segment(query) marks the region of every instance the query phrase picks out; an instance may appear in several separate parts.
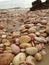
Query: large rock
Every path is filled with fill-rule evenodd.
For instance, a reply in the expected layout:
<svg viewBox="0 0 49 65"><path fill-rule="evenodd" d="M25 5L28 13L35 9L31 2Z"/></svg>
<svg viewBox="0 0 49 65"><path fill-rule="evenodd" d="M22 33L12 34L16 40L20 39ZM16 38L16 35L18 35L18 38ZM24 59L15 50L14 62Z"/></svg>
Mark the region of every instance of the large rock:
<svg viewBox="0 0 49 65"><path fill-rule="evenodd" d="M10 53L1 53L0 56L0 65L9 65L13 59L13 57L14 55Z"/></svg>

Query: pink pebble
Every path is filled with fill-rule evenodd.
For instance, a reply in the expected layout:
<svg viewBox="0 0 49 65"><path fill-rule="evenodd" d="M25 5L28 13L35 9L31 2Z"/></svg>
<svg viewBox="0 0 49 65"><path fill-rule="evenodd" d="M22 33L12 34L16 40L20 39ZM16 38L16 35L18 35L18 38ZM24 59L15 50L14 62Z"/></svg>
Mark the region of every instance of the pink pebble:
<svg viewBox="0 0 49 65"><path fill-rule="evenodd" d="M20 49L17 45L13 44L12 43L11 48L13 53L16 54L20 52Z"/></svg>
<svg viewBox="0 0 49 65"><path fill-rule="evenodd" d="M45 47L45 45L43 43L42 46L43 50Z"/></svg>
<svg viewBox="0 0 49 65"><path fill-rule="evenodd" d="M42 55L46 55L46 53L43 49L40 53Z"/></svg>
<svg viewBox="0 0 49 65"><path fill-rule="evenodd" d="M36 47L39 51L42 50L42 46L43 45L39 44L37 45L36 46Z"/></svg>
<svg viewBox="0 0 49 65"><path fill-rule="evenodd" d="M36 35L34 33L30 33L29 36L29 37L34 38Z"/></svg>

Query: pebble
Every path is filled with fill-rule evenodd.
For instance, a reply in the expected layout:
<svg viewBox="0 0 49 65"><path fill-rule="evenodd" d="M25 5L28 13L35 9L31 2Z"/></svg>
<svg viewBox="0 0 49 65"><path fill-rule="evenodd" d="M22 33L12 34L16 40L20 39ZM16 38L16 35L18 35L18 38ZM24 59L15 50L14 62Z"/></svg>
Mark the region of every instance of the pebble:
<svg viewBox="0 0 49 65"><path fill-rule="evenodd" d="M34 33L38 36L40 36L40 33L38 32Z"/></svg>
<svg viewBox="0 0 49 65"><path fill-rule="evenodd" d="M20 53L14 57L13 62L14 65L20 65L20 63L25 61L26 57L25 53Z"/></svg>
<svg viewBox="0 0 49 65"><path fill-rule="evenodd" d="M24 52L25 52L25 49L22 49L19 51Z"/></svg>
<svg viewBox="0 0 49 65"><path fill-rule="evenodd" d="M8 42L7 41L7 39L2 39L2 43Z"/></svg>
<svg viewBox="0 0 49 65"><path fill-rule="evenodd" d="M19 30L21 31L25 29L25 26L23 25L21 26L20 26Z"/></svg>
<svg viewBox="0 0 49 65"><path fill-rule="evenodd" d="M3 25L0 25L0 28L1 30L5 28L4 27Z"/></svg>
<svg viewBox="0 0 49 65"><path fill-rule="evenodd" d="M25 28L28 29L30 28L29 24L25 24Z"/></svg>
<svg viewBox="0 0 49 65"><path fill-rule="evenodd" d="M42 33L41 35L40 33L40 36L47 37L47 34L46 33Z"/></svg>
<svg viewBox="0 0 49 65"><path fill-rule="evenodd" d="M2 38L6 38L8 36L6 35L2 35Z"/></svg>
<svg viewBox="0 0 49 65"><path fill-rule="evenodd" d="M0 44L0 48L3 48L4 46L4 44Z"/></svg>
<svg viewBox="0 0 49 65"><path fill-rule="evenodd" d="M5 48L7 52L12 52L12 51L11 47L7 47Z"/></svg>
<svg viewBox="0 0 49 65"><path fill-rule="evenodd" d="M35 46L34 42L31 43L33 47Z"/></svg>
<svg viewBox="0 0 49 65"><path fill-rule="evenodd" d="M16 43L14 44L19 45L19 38L16 38L15 41Z"/></svg>
<svg viewBox="0 0 49 65"><path fill-rule="evenodd" d="M12 51L14 54L18 54L20 51L20 50L19 46L18 46L14 44L12 44L11 47Z"/></svg>
<svg viewBox="0 0 49 65"><path fill-rule="evenodd" d="M42 59L42 57L40 53L36 53L35 56L34 56L37 61L41 61Z"/></svg>
<svg viewBox="0 0 49 65"><path fill-rule="evenodd" d="M13 32L13 37L17 37L16 38L20 37L20 32L19 31L17 32Z"/></svg>
<svg viewBox="0 0 49 65"><path fill-rule="evenodd" d="M46 38L47 42L49 42L49 36L47 37Z"/></svg>
<svg viewBox="0 0 49 65"><path fill-rule="evenodd" d="M45 55L47 54L45 50L43 50L39 52L40 54L44 56Z"/></svg>
<svg viewBox="0 0 49 65"><path fill-rule="evenodd" d="M14 55L10 53L1 53L0 56L0 65L9 65L13 59Z"/></svg>
<svg viewBox="0 0 49 65"><path fill-rule="evenodd" d="M28 29L23 29L21 32L23 33L28 31Z"/></svg>
<svg viewBox="0 0 49 65"><path fill-rule="evenodd" d="M23 48L32 47L31 43L22 43L21 45L20 43L20 48Z"/></svg>
<svg viewBox="0 0 49 65"><path fill-rule="evenodd" d="M10 46L11 44L8 39L4 44L4 46Z"/></svg>
<svg viewBox="0 0 49 65"><path fill-rule="evenodd" d="M47 21L43 19L43 20L40 21L40 23L42 23L44 25L48 24L47 23Z"/></svg>
<svg viewBox="0 0 49 65"><path fill-rule="evenodd" d="M24 35L26 36L22 36L19 38L19 42L22 43L27 43L32 40L31 39L28 35Z"/></svg>
<svg viewBox="0 0 49 65"><path fill-rule="evenodd" d="M36 45L36 47L38 50L38 51L42 50L42 46L43 45L40 44Z"/></svg>
<svg viewBox="0 0 49 65"><path fill-rule="evenodd" d="M36 35L33 33L29 33L31 34L28 34L30 38L32 38L33 39Z"/></svg>
<svg viewBox="0 0 49 65"><path fill-rule="evenodd" d="M45 38L37 37L35 37L33 38L39 42L47 43L45 42L47 42Z"/></svg>
<svg viewBox="0 0 49 65"><path fill-rule="evenodd" d="M27 48L26 49L26 53L30 55L33 55L37 53L38 51L39 50L35 47L29 47Z"/></svg>
<svg viewBox="0 0 49 65"><path fill-rule="evenodd" d="M35 31L37 30L33 27L29 28L28 32L31 33L37 32Z"/></svg>
<svg viewBox="0 0 49 65"><path fill-rule="evenodd" d="M29 55L26 57L26 61L31 62L29 61L33 62L34 61L35 63L35 58L33 56Z"/></svg>
<svg viewBox="0 0 49 65"><path fill-rule="evenodd" d="M0 48L0 53L2 53L4 49L5 48Z"/></svg>
<svg viewBox="0 0 49 65"><path fill-rule="evenodd" d="M35 58L32 56L27 56L26 61L26 63L31 65L35 65L34 60L35 62Z"/></svg>
<svg viewBox="0 0 49 65"><path fill-rule="evenodd" d="M44 29L40 29L39 31L40 33L44 33L46 31L45 27Z"/></svg>

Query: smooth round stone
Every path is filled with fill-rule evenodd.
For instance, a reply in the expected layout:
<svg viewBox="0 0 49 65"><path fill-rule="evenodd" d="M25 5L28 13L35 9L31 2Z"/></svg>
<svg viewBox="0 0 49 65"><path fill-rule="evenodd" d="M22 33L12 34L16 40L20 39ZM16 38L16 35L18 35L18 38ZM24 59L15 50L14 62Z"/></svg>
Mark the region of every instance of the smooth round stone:
<svg viewBox="0 0 49 65"><path fill-rule="evenodd" d="M31 43L24 43L20 44L20 47L23 48L32 47Z"/></svg>
<svg viewBox="0 0 49 65"><path fill-rule="evenodd" d="M35 31L37 30L33 27L29 28L28 32L31 33L37 32Z"/></svg>
<svg viewBox="0 0 49 65"><path fill-rule="evenodd" d="M31 34L28 34L30 38L34 38L36 35L33 33L29 33Z"/></svg>
<svg viewBox="0 0 49 65"><path fill-rule="evenodd" d="M28 35L24 35L26 36L22 36L19 38L19 42L22 43L27 43L32 40L31 39Z"/></svg>
<svg viewBox="0 0 49 65"><path fill-rule="evenodd" d="M4 44L0 44L0 48L3 48L4 46Z"/></svg>
<svg viewBox="0 0 49 65"><path fill-rule="evenodd" d="M38 61L41 61L42 59L42 57L40 53L36 53L35 55L35 59Z"/></svg>
<svg viewBox="0 0 49 65"><path fill-rule="evenodd" d="M2 38L6 38L8 36L6 35L2 35Z"/></svg>
<svg viewBox="0 0 49 65"><path fill-rule="evenodd" d="M27 55L26 61L27 65L35 65L34 60L35 62L35 58L34 57L29 55L28 57Z"/></svg>
<svg viewBox="0 0 49 65"><path fill-rule="evenodd" d="M26 57L26 61L31 62L35 61L35 58L32 56L30 55Z"/></svg>
<svg viewBox="0 0 49 65"><path fill-rule="evenodd" d="M37 53L38 51L39 50L35 47L29 47L27 48L26 49L26 53L30 55L33 55Z"/></svg>
<svg viewBox="0 0 49 65"><path fill-rule="evenodd" d="M18 54L20 51L20 49L17 45L13 44L11 46L12 51L14 54Z"/></svg>
<svg viewBox="0 0 49 65"><path fill-rule="evenodd" d="M38 50L38 51L42 50L42 46L43 45L40 44L36 45L36 47Z"/></svg>
<svg viewBox="0 0 49 65"><path fill-rule="evenodd" d="M49 36L47 37L46 38L47 42L49 42Z"/></svg>
<svg viewBox="0 0 49 65"><path fill-rule="evenodd" d="M18 37L20 36L20 32L13 32L13 37L19 38Z"/></svg>
<svg viewBox="0 0 49 65"><path fill-rule="evenodd" d="M20 63L25 61L26 57L25 53L20 53L14 57L13 62L14 65L20 65Z"/></svg>
<svg viewBox="0 0 49 65"><path fill-rule="evenodd" d="M47 54L45 50L43 50L40 52L39 53L44 56L45 55Z"/></svg>
<svg viewBox="0 0 49 65"><path fill-rule="evenodd" d="M1 53L0 56L0 65L10 65L10 64L13 59L14 55L11 53L7 53L9 52L5 53Z"/></svg>
<svg viewBox="0 0 49 65"><path fill-rule="evenodd" d="M41 37L34 37L34 38L36 41L46 43L47 41L45 38Z"/></svg>
<svg viewBox="0 0 49 65"><path fill-rule="evenodd" d="M41 20L40 23L45 24L47 24L47 21L45 20Z"/></svg>

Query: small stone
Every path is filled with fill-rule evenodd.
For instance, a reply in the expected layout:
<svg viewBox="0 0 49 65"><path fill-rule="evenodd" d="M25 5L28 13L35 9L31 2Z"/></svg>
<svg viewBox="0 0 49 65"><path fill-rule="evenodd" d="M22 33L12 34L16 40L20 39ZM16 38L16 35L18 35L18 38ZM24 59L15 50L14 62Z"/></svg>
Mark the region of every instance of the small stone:
<svg viewBox="0 0 49 65"><path fill-rule="evenodd" d="M22 49L19 51L24 52L25 52L25 49Z"/></svg>
<svg viewBox="0 0 49 65"><path fill-rule="evenodd" d="M32 56L30 55L26 57L26 61L29 61L27 62L31 61L31 62L35 61L35 58Z"/></svg>
<svg viewBox="0 0 49 65"><path fill-rule="evenodd" d="M4 48L0 48L0 52L1 54L4 50Z"/></svg>
<svg viewBox="0 0 49 65"><path fill-rule="evenodd" d="M25 26L23 25L21 26L20 26L19 30L21 31L25 29Z"/></svg>
<svg viewBox="0 0 49 65"><path fill-rule="evenodd" d="M26 57L25 53L20 53L14 57L13 62L14 65L20 65L20 63L24 62L26 58Z"/></svg>
<svg viewBox="0 0 49 65"><path fill-rule="evenodd" d="M43 55L43 56L47 54L45 50L43 50L39 53L42 55Z"/></svg>
<svg viewBox="0 0 49 65"><path fill-rule="evenodd" d="M15 41L16 43L14 44L19 45L19 38L16 38Z"/></svg>
<svg viewBox="0 0 49 65"><path fill-rule="evenodd" d="M40 53L36 53L35 56L34 56L37 61L41 61L42 59L42 57Z"/></svg>
<svg viewBox="0 0 49 65"><path fill-rule="evenodd" d="M35 40L39 42L43 42L46 43L47 42L45 38L41 37L34 37Z"/></svg>
<svg viewBox="0 0 49 65"><path fill-rule="evenodd" d="M29 24L25 24L25 28L28 29L30 28Z"/></svg>
<svg viewBox="0 0 49 65"><path fill-rule="evenodd" d="M23 48L32 47L31 43L22 43L21 45L20 43L20 48Z"/></svg>
<svg viewBox="0 0 49 65"><path fill-rule="evenodd" d="M34 64L35 58L34 57L29 55L30 56L27 56L26 60L26 64L29 65L35 65L35 62Z"/></svg>
<svg viewBox="0 0 49 65"><path fill-rule="evenodd" d="M6 47L5 50L9 52L13 52L12 51L11 47Z"/></svg>
<svg viewBox="0 0 49 65"><path fill-rule="evenodd" d="M12 36L16 38L20 37L20 32L19 31L17 32L13 32L13 35Z"/></svg>
<svg viewBox="0 0 49 65"><path fill-rule="evenodd" d="M28 34L30 38L32 38L33 39L36 35L33 33L29 33L31 34Z"/></svg>
<svg viewBox="0 0 49 65"><path fill-rule="evenodd" d="M46 37L47 42L49 42L49 37Z"/></svg>
<svg viewBox="0 0 49 65"><path fill-rule="evenodd" d="M45 25L47 24L47 21L46 20L42 20L39 22Z"/></svg>
<svg viewBox="0 0 49 65"><path fill-rule="evenodd" d="M11 47L12 51L14 54L18 54L20 51L20 50L19 46L18 46L14 44L12 44Z"/></svg>
<svg viewBox="0 0 49 65"><path fill-rule="evenodd" d="M0 48L3 48L4 46L4 44L0 44Z"/></svg>
<svg viewBox="0 0 49 65"><path fill-rule="evenodd" d="M35 46L34 42L31 43L33 47Z"/></svg>
<svg viewBox="0 0 49 65"><path fill-rule="evenodd" d="M47 33L41 33L40 36L47 37Z"/></svg>
<svg viewBox="0 0 49 65"><path fill-rule="evenodd" d="M33 27L29 28L28 32L31 33L37 32L35 31L37 30Z"/></svg>
<svg viewBox="0 0 49 65"><path fill-rule="evenodd" d="M2 39L2 43L8 42L7 41L7 39Z"/></svg>
<svg viewBox="0 0 49 65"><path fill-rule="evenodd" d="M23 29L21 32L23 33L28 31L28 29Z"/></svg>
<svg viewBox="0 0 49 65"><path fill-rule="evenodd" d="M2 38L6 38L7 36L6 35L2 35Z"/></svg>
<svg viewBox="0 0 49 65"><path fill-rule="evenodd" d="M36 47L38 50L38 51L42 50L42 46L43 45L40 44L36 45Z"/></svg>
<svg viewBox="0 0 49 65"><path fill-rule="evenodd" d="M4 46L10 46L11 44L8 39L4 44Z"/></svg>
<svg viewBox="0 0 49 65"><path fill-rule="evenodd" d="M0 25L0 28L1 30L5 28L4 27L3 25Z"/></svg>
<svg viewBox="0 0 49 65"><path fill-rule="evenodd" d="M38 31L41 33L44 33L46 30L47 29L43 29Z"/></svg>
<svg viewBox="0 0 49 65"><path fill-rule="evenodd" d="M29 36L25 35L26 36L22 36L19 38L19 42L22 43L27 43L32 40L31 39Z"/></svg>
<svg viewBox="0 0 49 65"><path fill-rule="evenodd" d="M35 47L29 47L27 48L26 49L26 53L30 55L33 55L37 53L38 51L39 50Z"/></svg>
<svg viewBox="0 0 49 65"><path fill-rule="evenodd" d="M45 49L45 44L43 43L41 44L43 49Z"/></svg>
<svg viewBox="0 0 49 65"><path fill-rule="evenodd" d="M38 32L34 33L38 36L40 36L40 33Z"/></svg>

